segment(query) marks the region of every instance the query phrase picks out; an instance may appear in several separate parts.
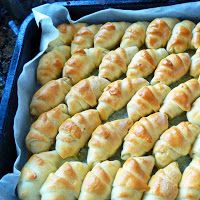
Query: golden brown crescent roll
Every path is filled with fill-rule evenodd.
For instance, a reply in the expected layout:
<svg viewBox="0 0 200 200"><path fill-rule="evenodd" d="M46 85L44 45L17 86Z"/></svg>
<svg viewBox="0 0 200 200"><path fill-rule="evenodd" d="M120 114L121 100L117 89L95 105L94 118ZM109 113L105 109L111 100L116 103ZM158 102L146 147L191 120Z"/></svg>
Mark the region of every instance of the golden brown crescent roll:
<svg viewBox="0 0 200 200"><path fill-rule="evenodd" d="M152 80L151 81L152 84L155 84L161 82L167 85L169 85L174 82L178 80L182 77L188 72L191 62L191 61L190 57L188 53L181 53L177 54L171 54L165 58L161 60L156 69L154 73L154 76Z"/></svg>
<svg viewBox="0 0 200 200"><path fill-rule="evenodd" d="M166 113L170 118L173 118L179 115L185 111L189 111L193 102L196 98L200 96L200 83L198 80L194 79L191 79L181 84L174 88L170 91L165 99L163 104L160 109L160 112Z"/></svg>
<svg viewBox="0 0 200 200"><path fill-rule="evenodd" d="M192 32L193 36L192 37L192 41L191 42L193 47L196 49L200 48L200 21L195 27Z"/></svg>
<svg viewBox="0 0 200 200"><path fill-rule="evenodd" d="M149 25L146 32L146 39L145 41L147 48L157 49L158 48L165 47L171 35L172 30L175 25L175 24L179 22L179 20L174 18L157 18L153 20Z"/></svg>
<svg viewBox="0 0 200 200"><path fill-rule="evenodd" d="M99 103L97 107L97 109L99 112L100 116L102 120L107 120L110 115L116 111L117 111L124 107L135 93L141 88L144 86L148 85L148 81L142 78L130 79L131 78L126 78L122 80L118 80L108 85L104 90L104 91L99 99Z"/></svg>
<svg viewBox="0 0 200 200"><path fill-rule="evenodd" d="M128 47L137 46L139 48L144 45L145 40L146 36L146 31L147 27L149 24L149 22L142 21L140 22L136 22L132 24L126 29L125 33L122 38L122 40L120 46L120 47L124 48Z"/></svg>
<svg viewBox="0 0 200 200"><path fill-rule="evenodd" d="M162 104L164 99L170 91L170 89L167 85L161 83L154 85L146 86L142 88L138 91L136 93L132 98L127 105L127 110L129 118L135 121L139 120L140 118L148 115L159 110L161 105Z"/></svg>
<svg viewBox="0 0 200 200"><path fill-rule="evenodd" d="M63 77L67 77L71 80L72 84L75 84L81 80L88 77L94 69L98 67L102 60L102 59L107 52L105 49L99 48L89 48L91 49L86 49L78 51L74 54L72 56L65 64L64 68L63 69Z"/></svg>
<svg viewBox="0 0 200 200"><path fill-rule="evenodd" d="M194 77L198 77L200 74L200 47L199 50L198 48L196 52L191 58L191 64L190 71L190 75Z"/></svg>
<svg viewBox="0 0 200 200"><path fill-rule="evenodd" d="M200 198L200 159L198 158L194 158L187 168L184 170L182 178L180 184L179 194L177 198L177 200L199 200Z"/></svg>
<svg viewBox="0 0 200 200"><path fill-rule="evenodd" d="M70 161L72 162L66 162L54 173L49 174L48 178L46 180L40 190L41 198L41 200L74 200L78 199L78 198L81 188L82 183L84 178L88 172L89 168L87 164L75 161Z"/></svg>
<svg viewBox="0 0 200 200"><path fill-rule="evenodd" d="M125 22L108 22L103 25L95 36L94 41L94 47L101 47L109 50L113 49L119 44L121 39L124 34L126 29L127 29L130 24L131 23Z"/></svg>
<svg viewBox="0 0 200 200"><path fill-rule="evenodd" d="M31 157L27 162L22 169L17 188L18 192L18 195L21 200L40 200L40 189L42 185L45 181L47 177L51 172L55 172L60 165L61 165L63 160L61 158L56 152L57 151L50 151L48 152L44 152L39 154L35 154L31 156Z"/></svg>
<svg viewBox="0 0 200 200"><path fill-rule="evenodd" d="M147 117L143 117L132 126L124 140L123 149L121 153L121 157L124 161L125 160L131 156L141 156L150 151L153 147L155 143L159 138L162 133L168 128L168 119L166 115L158 112L153 114L152 114Z"/></svg>
<svg viewBox="0 0 200 200"><path fill-rule="evenodd" d="M54 80L60 77L65 63L70 57L70 48L71 47L62 45L62 46L55 47L53 50L43 55L40 60L38 65L37 72L37 79L40 84L43 85L52 80Z"/></svg>
<svg viewBox="0 0 200 200"><path fill-rule="evenodd" d="M58 105L63 102L66 95L69 91L71 87L71 83L68 78L59 78L61 79L53 80L51 81L42 86L33 96L32 99L30 106L30 113L34 116L38 116L43 113L50 110Z"/></svg>
<svg viewBox="0 0 200 200"><path fill-rule="evenodd" d="M89 172L88 173L85 178L82 185L81 192L79 198L79 200L106 200L110 199L110 196L112 184L115 176L121 164L119 164L121 163L117 160L113 161L105 161L101 163L96 164L93 169Z"/></svg>
<svg viewBox="0 0 200 200"><path fill-rule="evenodd" d="M195 26L195 25L192 21L186 20L185 20L176 24L172 32L172 34L168 42L167 47L167 51L171 53L180 53L185 51L191 48L192 32L192 31Z"/></svg>
<svg viewBox="0 0 200 200"><path fill-rule="evenodd" d="M173 162L166 167L157 171L151 178L148 184L148 185L150 188L145 194L143 198L143 200L175 200L177 196L178 192L178 187L181 177L182 176L177 163L175 162Z"/></svg>
<svg viewBox="0 0 200 200"><path fill-rule="evenodd" d="M119 169L117 173L113 183L113 187L111 196L111 200L141 200L142 198L143 192L148 191L149 188L147 184L151 174L153 168L155 163L153 156L147 156L143 157L132 157L127 160L126 161L123 165L123 167Z"/></svg>
<svg viewBox="0 0 200 200"><path fill-rule="evenodd" d="M181 157L186 155L190 153L191 147L200 131L200 127L196 125L189 122L182 122L177 125L178 126L173 126L164 132L156 143L154 147L153 152L155 156L157 167L162 168Z"/></svg>
<svg viewBox="0 0 200 200"><path fill-rule="evenodd" d="M140 77L144 77L144 78L150 75L156 68L161 59L162 59L169 55L168 54L166 50L163 48L159 48L161 49L145 49L138 52L133 58L128 66L127 77L135 78Z"/></svg>
<svg viewBox="0 0 200 200"><path fill-rule="evenodd" d="M97 102L99 98L103 92L104 88L110 83L109 81L103 78L96 76L92 76L90 77L82 80L72 87L68 94L66 95L65 100L66 103L68 107L68 111L70 115L73 115L84 110L88 109L97 105Z"/></svg>
<svg viewBox="0 0 200 200"><path fill-rule="evenodd" d="M88 144L89 148L87 158L87 162L89 165L93 164L97 162L103 161L107 159L113 155L115 153L122 143L123 139L132 125L132 121L130 119L126 118L127 119L121 119L109 122L106 123L97 127L93 133L91 138Z"/></svg>
<svg viewBox="0 0 200 200"><path fill-rule="evenodd" d="M89 139L92 133L101 123L101 121L97 110L91 109L90 109L74 115L73 117L68 119L62 123L62 124L59 128L59 132L56 138L56 150L61 157L63 158L70 157L76 155L79 151L86 143Z"/></svg>
<svg viewBox="0 0 200 200"><path fill-rule="evenodd" d="M138 52L138 48L134 46L134 47L121 48L117 48L116 50L111 51L106 55L104 57L99 67L99 76L105 78L106 78L111 81L115 81L116 80L127 71L127 67L131 60L134 55Z"/></svg>
<svg viewBox="0 0 200 200"><path fill-rule="evenodd" d="M26 137L26 146L30 152L34 153L33 154L42 152L50 150L51 146L55 143L55 138L58 132L58 129L63 122L68 118L70 117L67 113L67 107L65 104L61 104L51 110L40 115L38 119L32 124L29 132Z"/></svg>

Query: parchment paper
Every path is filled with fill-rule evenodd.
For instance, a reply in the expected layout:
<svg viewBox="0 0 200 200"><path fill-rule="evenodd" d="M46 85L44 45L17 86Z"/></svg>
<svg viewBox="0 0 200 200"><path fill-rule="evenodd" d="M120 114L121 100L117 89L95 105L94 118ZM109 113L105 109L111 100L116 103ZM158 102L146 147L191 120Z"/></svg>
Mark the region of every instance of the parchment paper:
<svg viewBox="0 0 200 200"><path fill-rule="evenodd" d="M40 51L36 57L24 65L23 70L18 80L18 107L15 118L14 123L14 134L17 152L18 156L14 165L13 169L13 173L5 175L0 181L0 200L12 200L17 199L16 193L15 191L19 175L20 175L20 170L27 160L27 152L24 141L25 137L29 130L30 126L30 122L29 107L32 96L37 88L36 77L36 70L39 59L46 49L49 42L58 36L58 32L54 26L66 21L71 22L76 22L71 19L68 10L63 6L66 4L60 3L55 4L47 4L33 9L33 11L37 24L41 23L42 31L42 35L40 47ZM200 2L194 2L192 3L187 3L179 5L140 10L135 11L131 10L109 9L103 10L86 16L76 21L77 22L85 22L91 24L103 23L109 21L125 21L134 22L140 20L147 20L149 21L157 17L175 17L181 19L189 19L197 22L200 21ZM125 117L126 113L124 109L112 116L112 118L119 117ZM182 163L187 163L187 160L183 159ZM180 120L185 119L184 116L178 119Z"/></svg>

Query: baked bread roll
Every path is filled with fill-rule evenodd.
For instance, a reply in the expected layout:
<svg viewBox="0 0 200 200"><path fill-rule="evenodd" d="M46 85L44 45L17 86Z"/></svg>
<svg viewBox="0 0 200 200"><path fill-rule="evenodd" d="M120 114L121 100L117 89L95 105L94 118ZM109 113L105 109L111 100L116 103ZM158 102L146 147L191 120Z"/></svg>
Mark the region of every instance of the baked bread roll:
<svg viewBox="0 0 200 200"><path fill-rule="evenodd" d="M200 96L193 104L191 110L187 112L187 118L189 122L190 120L190 122L200 126Z"/></svg>
<svg viewBox="0 0 200 200"><path fill-rule="evenodd" d="M109 50L113 49L118 45L119 45L121 39L124 34L126 29L127 29L130 24L131 23L125 22L108 22L103 25L95 36L94 41L94 47L101 47Z"/></svg>
<svg viewBox="0 0 200 200"><path fill-rule="evenodd" d="M172 30L175 25L175 24L179 22L179 20L174 18L157 18L153 20L149 25L146 32L146 39L145 41L147 48L157 49L158 48L165 47L171 35Z"/></svg>
<svg viewBox="0 0 200 200"><path fill-rule="evenodd" d="M17 188L19 198L22 200L40 200L40 189L42 185L45 181L47 177L51 172L55 172L60 165L61 165L63 160L61 158L55 151L50 151L48 152L44 152L39 154L35 154L31 156L31 157L27 162L22 169Z"/></svg>
<svg viewBox="0 0 200 200"><path fill-rule="evenodd" d="M167 47L167 51L171 53L180 53L185 51L191 48L192 32L193 28L194 30L195 25L192 21L186 20L185 20L176 24L172 32L172 34L168 42Z"/></svg>
<svg viewBox="0 0 200 200"><path fill-rule="evenodd" d="M124 161L125 160L132 156L141 156L150 151L153 147L155 143L159 138L162 133L168 128L168 119L166 115L158 112L153 114L152 114L147 117L143 117L132 126L124 140L123 149L121 153L121 157Z"/></svg>
<svg viewBox="0 0 200 200"><path fill-rule="evenodd" d="M182 122L177 125L178 126L173 126L167 130L162 134L160 138L157 142L154 147L153 152L155 156L157 167L162 168L181 157L186 155L190 153L191 147L200 131L200 127L189 122Z"/></svg>
<svg viewBox="0 0 200 200"><path fill-rule="evenodd" d="M93 169L89 172L88 173L85 178L82 185L81 192L79 198L79 200L106 200L110 199L110 196L112 184L115 176L121 164L119 164L121 163L117 160L113 161L105 161L101 163L96 164Z"/></svg>
<svg viewBox="0 0 200 200"><path fill-rule="evenodd" d="M150 75L156 68L161 59L162 59L169 55L168 54L166 50L163 48L159 48L161 49L146 49L142 50L137 53L136 54L131 61L131 62L128 66L127 77L135 78L140 77L144 77L144 78Z"/></svg>
<svg viewBox="0 0 200 200"><path fill-rule="evenodd" d="M155 84L161 82L167 85L169 85L174 82L178 80L182 77L188 72L191 62L190 57L188 53L180 53L178 54L171 54L165 58L161 60L156 69L154 73L154 76L152 80L151 81L152 84Z"/></svg>
<svg viewBox="0 0 200 200"><path fill-rule="evenodd" d="M148 115L159 110L162 103L165 98L170 91L170 88L164 84L160 83L157 84L152 86L153 85L146 86L142 88L138 91L136 93L132 98L127 105L127 111L129 118L135 121L139 120L140 118Z"/></svg>
<svg viewBox="0 0 200 200"><path fill-rule="evenodd" d="M115 81L116 80L127 71L127 67L131 60L134 55L138 52L138 48L134 46L135 47L122 48L118 48L115 50L111 51L106 55L104 57L99 67L99 76L105 78L106 78L111 81Z"/></svg>
<svg viewBox="0 0 200 200"><path fill-rule="evenodd" d="M165 99L163 104L160 109L160 112L166 113L170 118L173 118L179 115L185 111L189 111L193 102L196 98L200 96L200 83L198 80L194 79L191 79L181 84L171 90Z"/></svg>
<svg viewBox="0 0 200 200"><path fill-rule="evenodd" d="M42 85L43 85L52 80L54 80L60 77L65 63L70 57L70 48L71 47L62 45L62 46L55 47L53 50L43 55L40 60L38 65L37 72L37 81Z"/></svg>
<svg viewBox="0 0 200 200"><path fill-rule="evenodd" d="M41 188L40 192L41 194L41 200L74 200L78 199L78 198L83 180L89 170L89 168L87 164L75 161L70 161L72 162L66 162L54 173L49 174L48 178L46 180Z"/></svg>
<svg viewBox="0 0 200 200"><path fill-rule="evenodd" d="M195 27L192 32L193 36L192 37L192 41L191 42L193 47L196 49L200 48L200 21Z"/></svg>
<svg viewBox="0 0 200 200"><path fill-rule="evenodd" d="M73 40L71 44L71 53L73 54L77 51L90 48L93 47L94 41L94 37L95 35L98 31L101 25L89 25L91 26L83 27L75 34L75 35Z"/></svg>
<svg viewBox="0 0 200 200"><path fill-rule="evenodd" d="M191 157L199 157L200 159L200 130L199 128L198 135L198 136L194 143L190 153Z"/></svg>
<svg viewBox="0 0 200 200"><path fill-rule="evenodd" d="M68 118L70 117L67 113L67 107L65 104L61 104L51 110L44 113L40 115L38 119L32 124L29 132L26 137L26 141L25 139L27 149L34 154L50 150L51 146L55 143L55 139L58 131L58 129L63 122Z"/></svg>
<svg viewBox="0 0 200 200"><path fill-rule="evenodd" d="M199 200L200 198L200 188L199 190L200 184L200 159L198 158L194 158L187 168L184 170L182 178L180 184L179 194L177 198L177 200Z"/></svg>
<svg viewBox="0 0 200 200"><path fill-rule="evenodd" d="M70 157L76 155L79 151L86 143L89 139L92 133L101 123L101 121L99 115L97 111L93 109L90 109L76 114L71 118L70 118L63 122L61 126L59 128L59 132L56 138L56 150L61 157L64 158Z"/></svg>
<svg viewBox="0 0 200 200"><path fill-rule="evenodd" d="M97 162L103 161L107 159L113 155L115 153L122 143L123 139L132 125L132 121L130 119L126 118L127 119L122 119L111 121L97 127L95 131L93 133L88 145L89 146L87 158L87 162L89 165L93 164Z"/></svg>
<svg viewBox="0 0 200 200"><path fill-rule="evenodd" d="M71 80L72 84L75 84L81 80L88 77L94 69L98 67L102 60L102 59L107 52L105 49L99 48L89 48L91 49L86 49L78 51L74 54L72 56L65 64L64 68L63 69L63 77L67 77Z"/></svg>
<svg viewBox="0 0 200 200"><path fill-rule="evenodd" d="M173 162L166 167L157 171L151 178L148 185L150 188L145 194L143 198L143 200L175 200L177 196L178 192L178 187L181 177L181 173L179 169L178 164L175 162Z"/></svg>
<svg viewBox="0 0 200 200"><path fill-rule="evenodd" d="M68 111L70 115L73 115L84 110L88 109L97 105L98 98L100 97L103 92L104 88L110 83L109 81L103 78L96 76L92 76L90 77L82 80L72 87L69 93L66 95L65 100L66 103L68 107Z"/></svg>
<svg viewBox="0 0 200 200"><path fill-rule="evenodd" d="M32 99L30 106L30 113L34 116L38 116L47 111L48 111L63 102L66 95L69 91L71 87L71 83L68 78L59 78L61 79L53 80L51 81L42 86L33 96Z"/></svg>
<svg viewBox="0 0 200 200"><path fill-rule="evenodd" d="M200 47L199 50L198 48L196 52L191 58L191 64L190 71L190 75L194 77L198 77L200 74Z"/></svg>
<svg viewBox="0 0 200 200"><path fill-rule="evenodd" d="M127 160L126 161L123 165L123 167L119 169L117 173L113 183L113 187L111 196L111 200L141 200L142 198L143 192L148 191L149 188L147 184L151 174L153 168L155 163L153 156L147 156L143 157L132 157Z"/></svg>
<svg viewBox="0 0 200 200"><path fill-rule="evenodd" d="M116 111L117 111L124 107L128 102L131 98L136 92L137 91L144 86L148 85L148 81L142 78L133 79L127 78L126 78L122 80L118 80L108 85L104 90L104 91L99 99L99 103L97 107L97 109L99 113L102 120L107 120L110 115Z"/></svg>
<svg viewBox="0 0 200 200"><path fill-rule="evenodd" d="M146 31L147 27L149 24L149 22L142 21L140 22L136 22L130 25L126 30L124 36L123 34L122 40L120 46L120 47L124 48L128 47L137 46L139 48L143 46L145 41L146 35Z"/></svg>

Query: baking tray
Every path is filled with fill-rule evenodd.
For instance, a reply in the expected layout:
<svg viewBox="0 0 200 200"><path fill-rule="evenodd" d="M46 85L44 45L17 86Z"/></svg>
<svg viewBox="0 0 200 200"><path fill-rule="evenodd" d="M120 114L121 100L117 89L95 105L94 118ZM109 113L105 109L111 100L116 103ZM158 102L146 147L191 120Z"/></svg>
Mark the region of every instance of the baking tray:
<svg viewBox="0 0 200 200"><path fill-rule="evenodd" d="M17 81L19 76L22 71L24 64L30 60L39 52L39 48L41 33L41 29L37 27L34 18L33 14L30 14L24 21L21 26L19 32L18 36L11 61L6 83L3 94L0 107L0 177L9 172L12 172L12 168L16 157L16 151L14 139L13 134L13 126L14 118L17 108L18 103L17 94ZM140 0L108 1L103 0L99 1L77 1L57 2L56 4L62 5L66 5L71 15L73 20L77 19L83 16L103 9L110 8L130 9L135 10L153 7L156 7L188 2L183 0L169 1L165 1Z"/></svg>

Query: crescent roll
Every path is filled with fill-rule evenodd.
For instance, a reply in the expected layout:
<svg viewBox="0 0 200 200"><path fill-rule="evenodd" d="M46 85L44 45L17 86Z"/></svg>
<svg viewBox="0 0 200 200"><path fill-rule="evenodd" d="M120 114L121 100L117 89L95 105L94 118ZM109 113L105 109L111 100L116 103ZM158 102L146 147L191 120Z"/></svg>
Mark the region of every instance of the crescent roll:
<svg viewBox="0 0 200 200"><path fill-rule="evenodd" d="M120 47L124 48L128 47L137 46L139 48L143 46L145 41L146 35L146 31L147 27L149 24L149 22L142 21L140 22L136 22L130 25L126 30L124 36L123 34L122 40L120 46Z"/></svg>
<svg viewBox="0 0 200 200"><path fill-rule="evenodd" d="M89 168L87 164L75 161L70 161L72 162L66 162L54 173L49 174L48 178L46 180L40 190L41 198L41 200L74 200L78 199L78 198L81 188L82 183L84 178L88 172Z"/></svg>
<svg viewBox="0 0 200 200"><path fill-rule="evenodd" d="M117 111L124 107L128 102L131 98L136 92L137 91L144 86L148 85L148 81L142 78L130 79L131 78L126 78L122 80L118 80L108 85L104 90L104 91L99 99L99 103L97 107L97 109L99 113L102 120L107 120L110 115L116 111Z"/></svg>
<svg viewBox="0 0 200 200"><path fill-rule="evenodd" d="M133 125L126 136L124 140L123 149L121 153L121 157L124 161L125 160L131 156L141 156L150 151L153 147L155 143L159 138L162 133L168 128L168 119L166 115L158 112L153 114L152 114L147 117L142 118Z"/></svg>
<svg viewBox="0 0 200 200"><path fill-rule="evenodd" d="M58 105L63 102L66 95L69 91L71 87L71 83L68 78L61 78L59 79L50 81L44 85L33 95L32 100L30 106L30 113L34 116L38 116L43 113L50 110Z"/></svg>
<svg viewBox="0 0 200 200"><path fill-rule="evenodd" d="M71 44L71 53L73 54L77 51L90 48L93 47L94 41L94 37L95 35L98 31L101 25L89 25L91 26L83 27L75 34L75 35L73 40Z"/></svg>
<svg viewBox="0 0 200 200"><path fill-rule="evenodd" d="M115 50L111 51L106 55L104 57L99 67L99 76L107 79L111 81L115 81L116 80L127 71L127 67L134 55L138 52L138 48L134 46L135 47L122 48L118 48Z"/></svg>
<svg viewBox="0 0 200 200"><path fill-rule="evenodd" d="M94 131L90 140L88 144L89 148L87 158L87 162L89 165L93 164L97 162L103 161L107 159L113 155L115 153L122 143L123 139L128 132L132 124L132 122L130 119L126 118L127 119L121 119L109 122L106 123L97 127L95 131Z"/></svg>
<svg viewBox="0 0 200 200"><path fill-rule="evenodd" d="M169 55L168 54L166 50L163 48L159 48L161 49L145 49L138 52L133 58L128 66L127 77L135 78L140 77L144 77L144 78L150 75L156 68L161 59L162 59Z"/></svg>
<svg viewBox="0 0 200 200"><path fill-rule="evenodd" d="M143 192L148 191L149 188L147 184L153 169L155 162L153 156L146 156L144 157L132 157L127 160L126 161L123 165L123 167L119 169L117 173L113 183L113 187L111 196L111 200L141 200L142 198Z"/></svg>
<svg viewBox="0 0 200 200"><path fill-rule="evenodd" d="M106 200L110 199L110 196L112 184L115 176L121 164L119 164L121 163L117 160L113 161L105 161L101 163L96 164L93 169L89 172L88 173L85 178L82 185L81 192L79 198L79 200Z"/></svg>
<svg viewBox="0 0 200 200"><path fill-rule="evenodd" d="M99 116L98 111L94 110L95 109L90 109L74 115L73 117L68 119L62 123L62 124L59 128L59 132L56 138L56 150L61 157L64 158L70 157L76 155L79 151L86 143L89 139L92 133L101 123L100 117Z"/></svg>
<svg viewBox="0 0 200 200"><path fill-rule="evenodd" d="M184 170L182 178L180 184L179 194L177 198L177 200L199 200L200 198L200 163L200 159L198 158L194 158L187 168Z"/></svg>
<svg viewBox="0 0 200 200"><path fill-rule="evenodd" d="M125 22L108 22L103 25L95 36L94 39L94 47L101 47L110 50L115 48L120 43L121 39L124 34L126 29L127 29L130 24L131 23Z"/></svg>
<svg viewBox="0 0 200 200"><path fill-rule="evenodd" d="M40 189L42 185L45 181L47 177L51 172L55 172L60 165L62 164L62 160L60 156L54 151L48 151L50 152L45 152L38 154L36 154L32 155L22 169L17 188L19 198L22 200L40 200Z"/></svg>
<svg viewBox="0 0 200 200"><path fill-rule="evenodd" d="M142 88L138 91L136 93L132 98L127 105L127 111L129 118L135 121L139 120L140 118L148 115L159 110L162 103L165 98L170 91L170 89L167 85L160 83L159 84L146 86Z"/></svg>
<svg viewBox="0 0 200 200"><path fill-rule="evenodd" d="M148 185L150 189L146 192L143 198L143 200L175 200L177 196L178 192L178 186L182 176L177 163L175 162L173 162L166 167L157 171L151 178Z"/></svg>
<svg viewBox="0 0 200 200"><path fill-rule="evenodd" d="M57 133L60 126L66 119L70 117L67 113L67 107L65 104L61 104L51 110L40 115L39 117L31 126L29 133L27 134L25 142L26 142L26 146L30 152L34 153L33 154L42 152L50 150L51 146L54 144Z"/></svg>
<svg viewBox="0 0 200 200"><path fill-rule="evenodd" d="M196 52L191 58L191 64L190 71L190 75L194 77L198 77L200 74L200 47L199 50L198 48Z"/></svg>
<svg viewBox="0 0 200 200"><path fill-rule="evenodd" d="M200 48L200 21L195 27L192 32L193 36L192 37L192 41L191 42L193 47L196 49Z"/></svg>
<svg viewBox="0 0 200 200"><path fill-rule="evenodd" d="M94 69L98 67L102 60L102 59L107 52L105 49L99 48L91 48L89 49L80 50L73 54L72 56L65 64L64 68L63 69L63 77L67 77L71 80L72 84L75 84L81 80L88 77Z"/></svg>
<svg viewBox="0 0 200 200"><path fill-rule="evenodd" d="M193 157L199 157L200 159L200 130L199 128L198 135L198 136L195 141L192 148L190 153L191 157L195 158Z"/></svg>
<svg viewBox="0 0 200 200"><path fill-rule="evenodd" d="M200 83L198 80L194 79L191 79L181 84L171 90L165 99L163 104L160 109L160 112L166 113L170 118L173 118L179 115L185 111L189 111L193 102L196 98L200 96Z"/></svg>
<svg viewBox="0 0 200 200"><path fill-rule="evenodd" d="M181 53L177 54L171 54L165 58L161 60L156 69L154 73L154 76L152 80L151 81L152 84L155 84L161 82L167 85L169 85L174 82L175 82L185 75L188 71L191 63L191 61L190 57L188 53Z"/></svg>
<svg viewBox="0 0 200 200"><path fill-rule="evenodd" d="M153 20L149 25L146 32L146 39L145 41L147 48L156 49L158 48L165 47L171 35L172 30L175 25L175 24L179 22L179 20L174 18L157 18Z"/></svg>
<svg viewBox="0 0 200 200"><path fill-rule="evenodd" d="M68 111L70 115L73 115L84 110L88 109L97 105L98 98L100 97L103 92L104 88L110 83L109 81L103 78L95 76L91 76L91 77L82 80L72 87L69 93L66 95L65 100L66 104L68 107Z"/></svg>
<svg viewBox="0 0 200 200"><path fill-rule="evenodd" d="M172 32L172 34L169 40L166 48L168 52L173 53L180 53L185 51L191 48L192 32L193 28L194 30L195 25L192 21L186 20L185 20L176 24Z"/></svg>
<svg viewBox="0 0 200 200"><path fill-rule="evenodd" d="M191 147L200 131L200 127L196 125L189 122L182 122L177 125L178 126L173 126L167 130L162 134L160 138L157 142L154 147L153 152L155 156L157 167L162 168L181 157L186 155L190 153Z"/></svg>

